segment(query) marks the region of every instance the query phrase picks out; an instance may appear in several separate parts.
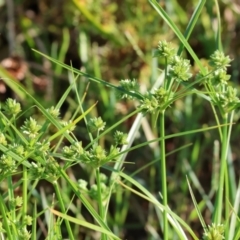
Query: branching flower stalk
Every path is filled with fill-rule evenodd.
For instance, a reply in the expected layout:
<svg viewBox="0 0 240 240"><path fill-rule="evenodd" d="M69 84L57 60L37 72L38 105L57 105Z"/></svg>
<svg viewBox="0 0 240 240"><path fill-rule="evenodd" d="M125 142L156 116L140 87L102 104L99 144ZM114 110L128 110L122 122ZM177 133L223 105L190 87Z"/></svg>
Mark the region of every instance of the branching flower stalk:
<svg viewBox="0 0 240 240"><path fill-rule="evenodd" d="M221 146L221 154L219 188L217 194L214 214L213 219L213 223L217 224L221 224L222 216L223 201L224 183L226 191L228 187L227 184L227 153L228 151L231 132L231 128L232 120L234 110L240 106L240 101L237 95L237 90L228 84L228 80L230 79L230 75L227 74L227 67L230 66L231 59L227 56L223 55L225 54L218 50L211 55L210 65L213 67L214 72L207 81L207 85L211 91L209 94L211 98L212 103L219 109L223 122L223 126L220 134ZM226 220L229 216L228 207L226 207L225 216ZM229 124L229 118L230 114L232 116L230 119L230 127ZM225 202L226 206L229 203Z"/></svg>
<svg viewBox="0 0 240 240"><path fill-rule="evenodd" d="M159 117L160 123L160 135L162 140L160 142L160 153L161 157L160 166L161 178L162 188L163 204L166 208L168 206L167 187L166 165L165 141L164 136L165 138L165 109L163 109L160 113L160 119ZM164 41L165 42L159 42L158 51L159 57L163 56L165 61L165 78L163 84L164 84L163 89L170 89L171 87L171 82L169 83L165 80L167 80L167 74L168 68L167 70L168 59L172 56L172 52L170 47L168 43ZM168 224L167 213L165 210L163 213L164 234L164 239L168 239Z"/></svg>
<svg viewBox="0 0 240 240"><path fill-rule="evenodd" d="M99 213L102 219L104 219L105 215L103 203L102 198L101 182L100 175L100 170L98 165L95 169L95 173L97 185L97 197L98 201ZM102 121L101 117L97 118L90 119L88 126L88 127L91 133L96 132L97 132L97 136L99 136L100 131L104 130L106 123ZM99 159L104 158L105 156L104 150L103 150L99 147L100 148L96 147L96 155L100 156L99 157ZM107 236L104 234L102 234L102 238L103 240L107 240Z"/></svg>
<svg viewBox="0 0 240 240"><path fill-rule="evenodd" d="M156 93L158 101L158 106L160 114L159 119L160 136L162 140L160 142L161 156L160 167L162 188L163 204L167 209L168 207L167 184L166 156L165 147L165 109L169 107L173 100L173 97L178 88L181 81L187 81L191 77L191 73L189 73L190 67L189 61L181 58L175 54L175 50L170 44L165 41L159 41L158 49L155 54L156 57L164 57L165 63L165 77L163 87L157 90ZM169 238L168 229L168 223L167 212L165 211L163 212L164 230L164 239L166 240Z"/></svg>
<svg viewBox="0 0 240 240"><path fill-rule="evenodd" d="M162 140L160 142L160 150L161 150L160 154L161 156L160 165L161 179L162 187L163 205L166 207L168 207L167 185L166 161L165 142L165 138L164 140L165 134L165 111L163 110L160 114L159 121L160 119L160 135ZM168 223L167 212L165 211L163 212L164 230L164 239L168 240Z"/></svg>
<svg viewBox="0 0 240 240"><path fill-rule="evenodd" d="M130 82L129 80L121 80L120 85L121 89L126 91L126 94L122 95L122 98L132 99L133 93L137 96L143 96L137 99L141 102L140 103L139 108L143 114L149 113L153 115L156 124L156 121L159 116L159 124L160 136L162 140L160 142L161 155L160 168L160 181L162 184L161 188L162 192L163 200L163 204L167 210L168 206L167 187L166 164L165 139L165 110L171 105L173 101L182 96L182 95L177 94L178 86L183 81L187 81L191 77L189 60L186 60L176 55L176 51L171 45L165 41L160 41L157 49L154 54L154 57L159 57L164 58L165 65L164 68L165 74L164 85L152 92L147 92L144 96L139 92L139 88L135 80ZM163 211L163 227L164 239L167 240L169 239L168 215L166 211ZM127 92L131 92L132 94L127 94Z"/></svg>

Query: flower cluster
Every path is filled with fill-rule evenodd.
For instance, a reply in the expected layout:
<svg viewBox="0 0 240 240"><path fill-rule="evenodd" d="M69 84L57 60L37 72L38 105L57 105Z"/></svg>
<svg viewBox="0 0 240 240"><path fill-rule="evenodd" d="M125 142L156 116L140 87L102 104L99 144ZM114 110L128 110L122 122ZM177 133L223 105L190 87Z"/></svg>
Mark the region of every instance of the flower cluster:
<svg viewBox="0 0 240 240"><path fill-rule="evenodd" d="M116 146L120 145L124 145L128 144L127 139L127 134L122 133L124 132L116 131L114 135L114 141Z"/></svg>
<svg viewBox="0 0 240 240"><path fill-rule="evenodd" d="M74 142L69 146L67 146L63 147L63 156L71 160L73 160L87 164L95 168L99 167L110 161L111 161L116 158L116 156L120 153L120 149L116 146L127 144L126 137L127 139L127 135L122 133L122 132L117 131L114 135L114 143L110 148L109 152L108 152L101 146L96 143L92 146L90 150L85 150L82 146L82 142Z"/></svg>
<svg viewBox="0 0 240 240"><path fill-rule="evenodd" d="M94 117L96 118L91 118L88 123L88 127L90 132L93 132L91 133L98 131L96 132L102 131L104 130L106 123L104 122L103 121L101 117Z"/></svg>
<svg viewBox="0 0 240 240"><path fill-rule="evenodd" d="M225 56L224 53L218 50L216 50L210 57L211 60L210 60L209 64L215 69L221 69L225 70L230 66L230 62L232 61L229 56Z"/></svg>
<svg viewBox="0 0 240 240"><path fill-rule="evenodd" d="M47 111L53 118L58 119L58 118L60 114L60 113L59 109L52 106L51 108L47 109Z"/></svg>
<svg viewBox="0 0 240 240"><path fill-rule="evenodd" d="M219 69L214 71L211 77L212 84L215 86L220 86L227 85L229 80L231 76L227 74L226 70L222 69Z"/></svg>
<svg viewBox="0 0 240 240"><path fill-rule="evenodd" d="M66 132L68 133L72 133L70 132L74 131L75 127L75 124L71 121L73 120L68 120L70 121L62 121L60 122L63 127L67 127L67 128Z"/></svg>
<svg viewBox="0 0 240 240"><path fill-rule="evenodd" d="M124 99L128 99L131 100L135 98L139 98L140 94L139 85L135 79L131 80L127 79L120 81L120 87L119 85L118 89L120 92L120 98Z"/></svg>
<svg viewBox="0 0 240 240"><path fill-rule="evenodd" d="M171 43L168 43L168 42L164 40L165 41L159 41L158 45L158 49L156 51L155 50L154 57L163 57L167 59L167 60L171 60L171 59L175 54L176 51L175 48L172 47Z"/></svg>
<svg viewBox="0 0 240 240"><path fill-rule="evenodd" d="M0 132L0 144L4 145L5 147L7 145L7 141L5 135L5 134Z"/></svg>
<svg viewBox="0 0 240 240"><path fill-rule="evenodd" d="M4 107L7 114L11 116L15 116L14 117L21 112L21 108L20 103L19 103L15 101L17 100L13 99L10 98L6 100L6 102L5 107Z"/></svg>
<svg viewBox="0 0 240 240"><path fill-rule="evenodd" d="M37 135L38 137L39 131L41 128L41 127L37 122L36 120L31 117L29 117L31 118L25 121L23 127L22 125L21 129L25 135L26 134L30 139L36 139Z"/></svg>
<svg viewBox="0 0 240 240"><path fill-rule="evenodd" d="M105 174L101 173L100 174L100 182L101 192L102 202L104 202L108 198L110 191L110 187L112 192L116 191L116 179L114 178L108 182L108 178ZM89 195L92 199L97 200L98 200L98 188L97 184L92 184L88 189L88 184L85 180L81 179L79 179L78 182L78 187L81 191L82 192ZM119 175L118 178L119 180Z"/></svg>
<svg viewBox="0 0 240 240"><path fill-rule="evenodd" d="M60 167L57 161L51 156L44 162L40 162L36 163L37 162L31 162L31 165L29 169L30 175L31 178L36 179L44 179L50 182L53 182L57 180L60 176L60 170L59 172Z"/></svg>
<svg viewBox="0 0 240 240"><path fill-rule="evenodd" d="M2 154L0 158L0 171L1 179L5 177L9 174L11 174L15 172L16 172L17 166L16 162L12 157L8 155Z"/></svg>
<svg viewBox="0 0 240 240"><path fill-rule="evenodd" d="M240 100L237 96L237 89L232 87L233 86L227 86L225 90L223 91L221 91L221 89L214 94L212 96L212 101L215 105L219 106L222 114L230 112L239 107L240 107Z"/></svg>
<svg viewBox="0 0 240 240"><path fill-rule="evenodd" d="M119 154L120 150L120 149L112 145L109 152L108 152L99 145L95 144L89 151L82 149L77 151L73 145L69 147L65 146L63 149L63 155L68 158L74 160L87 164L95 168L97 168L112 160ZM80 141L79 145L83 144Z"/></svg>
<svg viewBox="0 0 240 240"><path fill-rule="evenodd" d="M213 71L208 78L208 82L207 83L211 90L210 91L210 96L211 100L214 105L218 106L221 113L223 115L232 111L240 106L240 100L237 95L237 89L234 88L228 84L229 80L231 76L227 74L227 69L230 65L231 60L229 56L225 56L221 51L217 50L211 55L211 59L209 63L213 68Z"/></svg>
<svg viewBox="0 0 240 240"><path fill-rule="evenodd" d="M210 227L209 225L208 228L205 232L203 238L203 240L223 240L224 238L224 226L221 224L217 224L217 225L213 223Z"/></svg>
<svg viewBox="0 0 240 240"><path fill-rule="evenodd" d="M170 65L169 74L170 77L175 79L178 81L188 81L190 77L191 79L192 74L190 72L191 64L190 66L190 61L186 59L184 59L179 56L174 56L176 57L173 57Z"/></svg>
<svg viewBox="0 0 240 240"><path fill-rule="evenodd" d="M169 105L170 107L170 103L173 97L173 93L168 93L163 87L159 87L161 88L155 90L153 93L149 93L149 91L145 96L143 100L142 100L140 105L139 108L145 113L149 112L150 113L154 113L158 111L162 111L166 109Z"/></svg>

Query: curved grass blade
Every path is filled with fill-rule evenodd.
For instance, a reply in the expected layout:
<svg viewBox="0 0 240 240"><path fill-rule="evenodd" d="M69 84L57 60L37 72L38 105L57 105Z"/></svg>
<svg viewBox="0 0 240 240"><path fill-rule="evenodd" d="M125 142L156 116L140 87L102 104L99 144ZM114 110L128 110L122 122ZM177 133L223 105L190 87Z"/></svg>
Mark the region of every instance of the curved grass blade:
<svg viewBox="0 0 240 240"><path fill-rule="evenodd" d="M60 65L61 66L66 69L70 71L85 77L92 81L103 84L104 85L107 87L110 87L116 90L124 93L134 97L140 100L144 98L143 97L139 92L138 94L131 92L129 92L125 90L118 86L116 86L108 82L96 77L94 77L86 73L72 67L57 60L53 58L34 49L31 49L35 52L43 56L53 62Z"/></svg>
<svg viewBox="0 0 240 240"><path fill-rule="evenodd" d="M111 232L106 230L106 229L100 227L90 223L84 220L81 220L70 216L62 213L53 209L50 208L49 210L54 214L70 222L72 222L76 224L80 225L93 230L99 232L106 234L110 237L110 236L114 239L120 240L120 238L119 238Z"/></svg>
<svg viewBox="0 0 240 240"><path fill-rule="evenodd" d="M186 40L188 40L195 26L201 12L206 2L206 0L200 0L198 4L195 9L193 14L185 31L184 36ZM182 42L181 43L181 44L178 50L178 55L180 55L182 53L184 46Z"/></svg>
<svg viewBox="0 0 240 240"><path fill-rule="evenodd" d="M202 225L203 229L207 229L207 226L204 221L203 217L199 208L196 200L194 195L190 184L187 177L186 176L188 186L189 188L190 194L191 196L196 210L200 221Z"/></svg>

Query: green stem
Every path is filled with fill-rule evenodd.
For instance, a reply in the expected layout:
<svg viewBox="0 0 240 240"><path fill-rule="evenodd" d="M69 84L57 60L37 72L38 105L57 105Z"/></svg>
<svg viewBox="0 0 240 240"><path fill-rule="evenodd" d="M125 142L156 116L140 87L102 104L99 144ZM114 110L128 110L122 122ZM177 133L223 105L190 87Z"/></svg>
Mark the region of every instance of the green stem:
<svg viewBox="0 0 240 240"><path fill-rule="evenodd" d="M225 171L225 175L224 173L225 179L225 214L226 226L230 226L229 225L230 217L230 209L229 204L230 198L229 200L230 195L229 190L229 180L228 167L226 163ZM230 239L228 238L229 234L229 230L228 227L226 227L225 230L225 239Z"/></svg>
<svg viewBox="0 0 240 240"><path fill-rule="evenodd" d="M32 229L32 233L31 240L36 240L37 238L37 209L36 200L34 203L33 212L33 216Z"/></svg>
<svg viewBox="0 0 240 240"><path fill-rule="evenodd" d="M96 169L96 175L97 187L98 199L99 213L100 217L104 220L102 221L105 221L104 217L105 215L104 211L102 198L101 187L100 172L99 168ZM107 236L104 234L103 233L102 238L103 240L107 240Z"/></svg>
<svg viewBox="0 0 240 240"><path fill-rule="evenodd" d="M53 184L56 194L57 198L59 202L60 208L62 212L63 213L65 214L66 212L63 200L61 194L57 181L54 181ZM65 222L67 230L69 237L69 239L74 240L75 240L74 236L72 232L72 230L70 224L68 220L65 220Z"/></svg>
<svg viewBox="0 0 240 240"><path fill-rule="evenodd" d="M221 222L222 208L223 202L223 198L224 180L225 170L226 166L226 162L228 146L228 125L227 127L228 120L228 116L227 113L224 117L224 119L221 143L221 153L220 172L219 187L217 195L215 207L213 223L220 224Z"/></svg>
<svg viewBox="0 0 240 240"><path fill-rule="evenodd" d="M16 221L15 207L13 206L14 198L13 185L12 181L12 177L10 176L7 177L8 187L8 194L10 206L9 208L10 208L11 216L11 220L14 224Z"/></svg>
<svg viewBox="0 0 240 240"><path fill-rule="evenodd" d="M27 206L28 200L27 193L28 187L27 176L28 178L26 166L23 166L23 194L22 192L23 196L23 200L22 215L22 219L24 222L24 219L27 213Z"/></svg>
<svg viewBox="0 0 240 240"><path fill-rule="evenodd" d="M7 238L10 240L14 239L13 238L13 235L11 229L10 231L9 221L7 217L6 212L7 208L6 207L3 199L1 193L0 196L0 211L3 224L4 230L5 228Z"/></svg>
<svg viewBox="0 0 240 240"><path fill-rule="evenodd" d="M170 89L171 86L167 86L169 85L169 84L167 80L167 73L168 69L167 62L167 58L165 58L165 70L164 68L165 74L165 78L163 84L164 84L163 88L164 86L164 89ZM170 84L171 85L171 81Z"/></svg>
<svg viewBox="0 0 240 240"><path fill-rule="evenodd" d="M165 138L164 140L165 134L165 117L164 112L163 110L160 114L160 133L162 140L160 141L161 157L160 166L161 178L160 180L162 184L162 185L163 205L167 208L168 207L167 192L167 188L166 169L166 163L165 144ZM163 215L164 231L164 240L168 240L168 225L167 212L165 211L163 211Z"/></svg>

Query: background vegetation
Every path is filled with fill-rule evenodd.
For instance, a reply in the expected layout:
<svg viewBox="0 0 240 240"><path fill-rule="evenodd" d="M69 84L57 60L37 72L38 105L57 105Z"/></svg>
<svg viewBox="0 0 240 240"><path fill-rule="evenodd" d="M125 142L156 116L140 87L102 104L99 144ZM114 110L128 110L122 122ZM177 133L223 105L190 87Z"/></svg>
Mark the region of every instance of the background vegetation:
<svg viewBox="0 0 240 240"><path fill-rule="evenodd" d="M164 62L152 56L160 40L170 41L176 49L181 43L167 24L147 1L119 0L56 0L50 1L10 0L0 2L0 52L1 68L0 97L2 102L11 97L21 102L23 113L17 124L18 129L23 123L25 118L33 117L41 123L45 123L41 111L36 107L36 103L26 92L30 93L45 109L58 104L75 78L79 78L74 90L69 90L60 109L60 116L65 121L71 120L79 106L78 96L82 100L82 108L86 110L98 102L86 118L101 117L106 123L106 130L135 110L136 102L123 100L119 101L116 90L90 81L84 76L73 76L71 71L31 50L35 49L57 60L117 86L121 79L136 79L140 86L142 92L151 89L164 67ZM214 205L215 191L218 187L219 139L218 129L207 131L166 140L167 166L167 181L169 205L174 212L190 225L197 237L201 238L203 231L191 197L186 179L186 174L191 181L195 197L206 223L211 224L211 210ZM163 235L154 206L144 199L123 188L115 193L111 199L107 220L109 228L121 239L160 239ZM209 102L195 95L176 100L166 113L165 135L175 134L190 130L217 125ZM238 1L223 0L219 2L221 17L223 51L233 59L228 72L231 76L231 83L239 89L240 43L240 6ZM159 156L159 145L153 142L128 153L124 166L124 173L130 175L139 170L134 179L158 198L161 190L160 172L158 164L146 165ZM217 11L214 1L207 0L188 42L204 65L216 49ZM199 1L170 0L158 2L183 34ZM28 212L31 216L36 207L39 213L47 207L54 204L54 187L47 180L40 180L29 198ZM230 183L238 184L240 159L239 140L240 125L238 124L240 111L236 109L229 154ZM77 201L67 183L63 178L60 182L62 197L69 215L91 222L96 223L78 198ZM160 133L153 117L147 116L137 131L133 146L158 138ZM95 182L94 171L87 165L77 164L68 169L67 173L73 181L84 179L91 185ZM99 234L78 225L71 226L76 239L99 239ZM85 122L81 120L73 131L76 137L85 146L91 142ZM39 229L36 239L54 239L49 236L46 213L38 218ZM128 133L137 116L133 115L125 120L117 129ZM100 145L108 149L113 141L113 134L107 134L100 138ZM191 71L195 75L199 70L187 51L183 51L182 56L189 59L193 67ZM21 91L7 79L11 79L21 84L26 91ZM6 192L7 180L1 179L1 194ZM63 238L68 238L64 223L61 229ZM62 140L59 149L69 144L68 141ZM13 179L13 184L18 183L20 178L17 174ZM52 148L60 142L55 138L51 143ZM110 172L104 168L100 170L110 177ZM14 187L14 194L22 194L18 188ZM97 203L89 200L94 208L98 210ZM49 135L56 133L56 128L51 128ZM231 201L236 198L232 194ZM206 201L206 197L210 199L210 203ZM29 181L29 188L33 185ZM36 199L37 205L33 204Z"/></svg>

